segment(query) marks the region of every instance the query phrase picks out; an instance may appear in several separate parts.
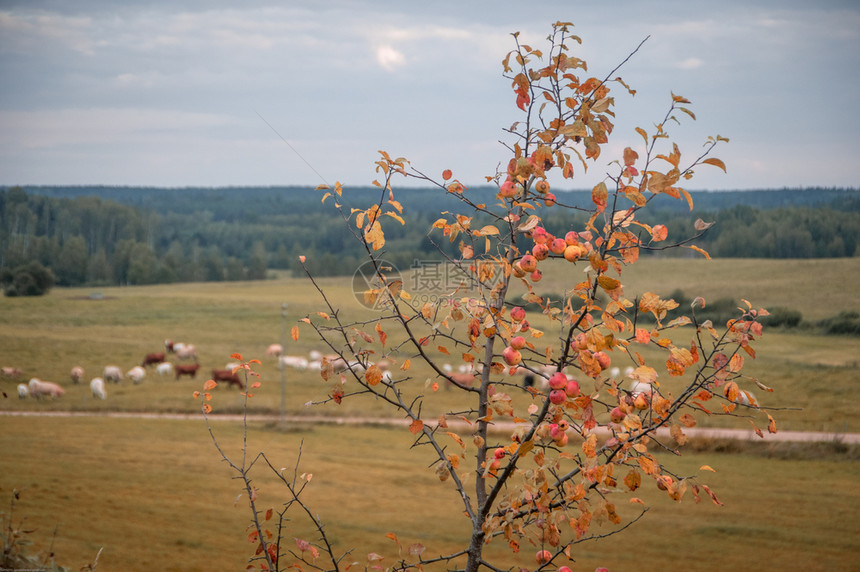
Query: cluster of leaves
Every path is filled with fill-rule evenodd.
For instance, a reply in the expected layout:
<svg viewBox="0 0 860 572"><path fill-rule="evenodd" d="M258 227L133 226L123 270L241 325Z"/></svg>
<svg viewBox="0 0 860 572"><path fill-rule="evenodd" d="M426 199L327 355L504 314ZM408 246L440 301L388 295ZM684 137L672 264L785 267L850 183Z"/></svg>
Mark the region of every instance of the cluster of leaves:
<svg viewBox="0 0 860 572"><path fill-rule="evenodd" d="M504 169L487 178L498 190L490 203L475 198L450 169L437 180L416 169L406 160L380 151L376 201L364 207L344 206L344 188L324 189L373 268L374 280L364 293L364 301L381 312L367 321L349 321L309 270L307 275L322 297L325 310L302 319L337 357L323 359L320 375L332 387L323 404L365 395L389 406L405 418L417 446L430 448L439 481L459 499L471 529L460 550L428 558L420 548L399 554L395 569L421 569L434 563L471 571L505 569L484 557L486 543L505 543L514 553L532 545L538 570L561 569L576 558L578 544L617 532L639 519L646 509L624 523L614 500L626 493L631 504L646 504L633 494L649 481L673 500L710 498L716 505L721 502L698 474L681 474L661 462L656 450L675 451L686 442L685 428L697 425L697 415L737 415L747 417L759 435L754 416L767 416L767 431L777 431L772 416L760 408L749 387L771 390L743 373L745 360L753 358L766 311L743 301L735 316L720 326L696 314L708 306L701 297L691 301L691 316L666 317L679 303L650 292L631 300L625 295L624 272L642 253L682 247L709 256L692 242L711 226L698 220L693 235L670 243L667 226L642 222L640 215L658 195L683 200L692 210L693 198L681 185L699 165L726 167L709 153L726 138L710 137L699 155L685 161L678 146L669 143L668 123L684 116L695 118L685 98L673 95L667 113L651 133L637 127L644 143L638 149L626 148L606 179L592 189L590 207L567 205L551 191L551 177L571 178L602 155L614 127L614 84L633 92L620 78L587 76L587 64L572 54L571 23L555 23L546 54L519 41L502 63L523 118L508 129L510 158ZM415 178L456 199L463 212L446 211L432 224L434 241L457 246L447 262L459 270L463 282L436 301L420 302L385 261L386 234L404 224L392 180L399 176ZM552 258L570 263L570 283L561 299L542 298L533 288L541 278L541 265ZM424 391L435 391L442 381L461 393L460 406L438 417L423 415ZM586 213L583 226L556 237L541 224L545 213L560 211ZM510 301L509 288L514 279L525 285L530 312ZM327 553L335 570L341 568L317 519L318 541L307 544ZM441 354L459 360L472 373L454 374L435 358ZM497 420L513 421L517 428L508 438L489 431ZM612 366L629 366L629 379L623 381L610 374ZM523 387L512 374L532 375L541 382ZM467 421L467 432L453 430L447 421L454 417ZM371 553L366 567L381 570L383 556ZM550 325L546 332L535 327L539 320Z"/></svg>

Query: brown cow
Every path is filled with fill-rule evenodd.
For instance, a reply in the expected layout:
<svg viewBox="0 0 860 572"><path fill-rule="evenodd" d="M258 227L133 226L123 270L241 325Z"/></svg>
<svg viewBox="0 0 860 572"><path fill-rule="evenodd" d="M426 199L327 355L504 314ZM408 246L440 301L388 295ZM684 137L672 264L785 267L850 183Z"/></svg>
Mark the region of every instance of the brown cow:
<svg viewBox="0 0 860 572"><path fill-rule="evenodd" d="M230 370L224 369L225 370L213 369L212 372L212 379L217 382L222 381L228 383L228 387L233 385L237 385L241 391L244 389L244 385L237 374Z"/></svg>
<svg viewBox="0 0 860 572"><path fill-rule="evenodd" d="M147 353L142 363L142 367L146 367L149 365L157 364L161 363L165 361L165 352L161 352L157 353Z"/></svg>
<svg viewBox="0 0 860 572"><path fill-rule="evenodd" d="M475 381L475 375L470 373L452 373L447 376L445 388L449 390L452 383L462 388L471 388L471 387Z"/></svg>
<svg viewBox="0 0 860 572"><path fill-rule="evenodd" d="M200 366L198 362L190 365L182 364L176 364L174 367L176 378L178 381L181 375L187 375L192 378L196 378L196 373Z"/></svg>

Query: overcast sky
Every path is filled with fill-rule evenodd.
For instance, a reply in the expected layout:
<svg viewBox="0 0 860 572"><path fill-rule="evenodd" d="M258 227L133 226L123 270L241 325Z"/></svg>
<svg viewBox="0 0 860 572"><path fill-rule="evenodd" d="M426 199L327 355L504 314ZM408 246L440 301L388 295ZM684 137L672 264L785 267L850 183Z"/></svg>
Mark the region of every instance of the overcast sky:
<svg viewBox="0 0 860 572"><path fill-rule="evenodd" d="M603 77L647 36L651 37L619 74L638 92L635 97L615 88L617 122L611 145L585 175L565 184L566 188L588 188L604 177L614 152L642 142L633 128L649 128L664 115L672 92L690 98L697 119L673 128L684 154L693 155L710 134L732 140L715 153L727 163L728 174L712 167L699 169L690 189L782 188L820 185L857 187L860 179L860 3L855 0L587 1L571 0L509 1L301 0L232 2L181 0L143 2L0 0L0 184L92 184L146 186L315 185L322 181L365 186L373 180L378 148L411 160L414 166L434 176L449 167L466 185L480 184L509 158L499 140L505 140L503 129L521 118L509 81L502 77L501 59L514 46L510 33L520 30L522 41L541 48L553 21L571 20L584 43L574 53L588 61L590 74ZM285 144L266 122L290 143Z"/></svg>

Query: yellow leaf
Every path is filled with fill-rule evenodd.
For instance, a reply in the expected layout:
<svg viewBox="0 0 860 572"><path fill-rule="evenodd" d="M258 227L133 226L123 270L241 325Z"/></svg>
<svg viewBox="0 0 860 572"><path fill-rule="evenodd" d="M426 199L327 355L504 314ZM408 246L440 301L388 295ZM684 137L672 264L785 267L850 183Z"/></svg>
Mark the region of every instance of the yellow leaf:
<svg viewBox="0 0 860 572"><path fill-rule="evenodd" d="M636 127L635 130L638 133L642 136L646 143L648 142L648 139L646 131L640 127Z"/></svg>
<svg viewBox="0 0 860 572"><path fill-rule="evenodd" d="M501 233L495 226L491 225L486 225L480 229L479 233L484 236L489 235L497 235Z"/></svg>
<svg viewBox="0 0 860 572"><path fill-rule="evenodd" d="M707 251L694 245L691 245L687 247L705 256L706 259L710 260L710 256Z"/></svg>
<svg viewBox="0 0 860 572"><path fill-rule="evenodd" d="M699 469L700 471L705 470L713 472L716 472L715 469L714 469L708 465L702 465Z"/></svg>
<svg viewBox="0 0 860 572"><path fill-rule="evenodd" d="M726 173L726 167L723 161L717 158L705 158L702 162L706 164L712 165L722 169Z"/></svg>
<svg viewBox="0 0 860 572"><path fill-rule="evenodd" d="M378 250L384 246L385 242L384 234L381 225L377 219L364 233L364 238L367 243L370 244L373 250Z"/></svg>
<svg viewBox="0 0 860 572"><path fill-rule="evenodd" d="M405 225L405 222L403 218L397 214L389 211L390 212L385 212L384 214L389 216L397 220L402 224L400 225Z"/></svg>
<svg viewBox="0 0 860 572"><path fill-rule="evenodd" d="M598 283L603 290L609 291L617 289L621 284L618 280L605 275L598 276Z"/></svg>
<svg viewBox="0 0 860 572"><path fill-rule="evenodd" d="M535 215L530 215L527 221L518 226L517 229L520 232L526 232L531 230L535 228L540 222L540 218Z"/></svg>

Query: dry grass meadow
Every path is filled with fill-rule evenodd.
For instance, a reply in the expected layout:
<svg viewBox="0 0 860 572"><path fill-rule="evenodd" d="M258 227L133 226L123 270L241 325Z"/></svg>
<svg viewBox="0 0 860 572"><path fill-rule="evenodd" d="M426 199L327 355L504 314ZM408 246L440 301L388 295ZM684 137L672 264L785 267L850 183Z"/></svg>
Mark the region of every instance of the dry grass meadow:
<svg viewBox="0 0 860 572"><path fill-rule="evenodd" d="M71 417L0 417L0 503L8 509L12 488L25 489L15 511L34 529L38 548L47 549L57 526L53 548L59 563L76 570L103 548L98 570L242 570L252 548L244 539L248 516L243 504L233 507L239 488L212 445L203 419L130 419L88 415ZM250 412L275 414L280 410L282 374L263 350L283 337L282 303L287 303L287 331L301 317L323 308L307 279L283 278L256 283L192 284L97 289L56 289L43 298L0 299L0 365L22 367L25 376L60 382L68 392L58 401L17 400L14 380L0 380L0 409L8 411L102 413L109 411L195 413L199 406L192 397L212 368L225 366L233 352L260 359L261 387L251 400ZM703 477L726 505L673 503L654 489L641 495L652 507L643 522L606 541L578 545L576 570L593 570L598 563L614 570L721 569L852 570L860 563L858 510L860 466L856 449L832 443L814 446L721 445L710 443L671 461L684 473L706 464L718 470ZM435 479L420 450L408 450L410 434L404 429L296 422L284 429L252 422L249 433L251 451L264 450L274 462L292 471L300 442L304 444L300 471L314 474L308 497L338 542L363 569L368 551L386 554L391 565L397 549L384 535L395 531L405 545L419 540L436 553L455 546L464 523L451 488ZM800 310L805 320L816 321L844 310L860 310L860 260L804 260L645 260L624 277L628 296L649 290L665 295L677 288L692 296L746 298L756 306L782 306ZM860 433L857 402L859 339L801 332L767 331L749 371L775 390L774 394L755 393L776 418L780 429ZM74 386L67 376L72 365L84 366L87 381L111 363L130 370L147 352L160 351L164 338L196 344L202 371L196 381L157 376L151 369L142 384L109 385L107 401L93 400L86 383ZM286 409L290 415L379 416L388 414L377 402L363 399L309 408L304 403L324 397L330 386L313 373L288 370L285 374ZM348 319L369 315L355 300L349 279L323 279L322 283ZM427 416L453 408L456 392L429 392L430 377L415 367L415 391L429 394ZM212 423L219 439L235 454L241 447L241 424L218 419ZM213 393L216 412L241 412L242 399L236 390L220 387ZM304 354L320 347L306 328L297 343L289 340L287 353ZM567 266L545 273L544 292L563 291ZM279 490L271 476L258 475L264 501L279 506ZM699 419L702 425L750 427L744 418ZM511 566L528 565L532 550L527 557L510 559ZM288 538L306 533L300 526Z"/></svg>

